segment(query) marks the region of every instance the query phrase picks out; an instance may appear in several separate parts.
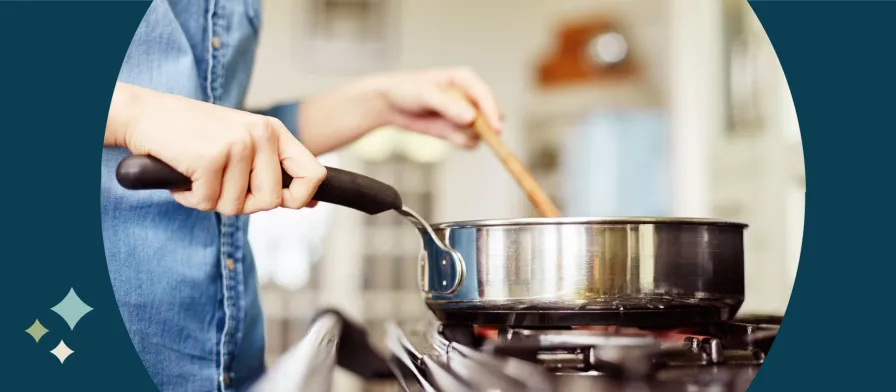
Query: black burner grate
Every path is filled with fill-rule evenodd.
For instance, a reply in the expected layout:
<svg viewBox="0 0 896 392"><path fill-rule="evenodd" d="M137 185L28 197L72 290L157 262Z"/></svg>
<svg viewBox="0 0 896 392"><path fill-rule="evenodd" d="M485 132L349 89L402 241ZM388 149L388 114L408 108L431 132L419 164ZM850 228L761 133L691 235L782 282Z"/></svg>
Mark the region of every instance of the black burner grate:
<svg viewBox="0 0 896 392"><path fill-rule="evenodd" d="M473 327L462 325L441 325L429 337L409 339L396 329L395 333L407 342L415 341L417 347L403 352L419 355L412 362L421 376L412 381L424 389L443 390L587 391L745 391L763 362L780 324L780 318L755 318L670 330L601 329L597 330L565 328L561 329L528 329L496 328L488 338Z"/></svg>

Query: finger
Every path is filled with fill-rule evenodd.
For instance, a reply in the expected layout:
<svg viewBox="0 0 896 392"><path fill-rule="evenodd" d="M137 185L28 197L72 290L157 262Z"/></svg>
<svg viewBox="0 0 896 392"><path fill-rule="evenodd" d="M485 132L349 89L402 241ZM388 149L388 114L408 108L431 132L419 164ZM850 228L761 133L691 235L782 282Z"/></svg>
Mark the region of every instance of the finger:
<svg viewBox="0 0 896 392"><path fill-rule="evenodd" d="M283 192L282 185L282 172L278 144L278 131L273 121L265 119L264 126L253 131L253 138L256 148L249 185L250 192L247 196L243 207L245 215L257 212L271 210L281 205Z"/></svg>
<svg viewBox="0 0 896 392"><path fill-rule="evenodd" d="M194 174L190 191L180 192L173 192L176 201L187 207L203 211L211 211L215 210L221 192L221 188L224 164L216 164L208 166L204 169ZM221 162L226 162L226 159L222 159Z"/></svg>
<svg viewBox="0 0 896 392"><path fill-rule="evenodd" d="M318 201L312 200L308 202L305 207L308 208L313 208L317 206L318 205Z"/></svg>
<svg viewBox="0 0 896 392"><path fill-rule="evenodd" d="M308 204L319 186L326 176L326 170L308 150L292 136L284 126L279 132L279 154L281 167L293 178L288 189L282 190L282 197L281 206L294 209L300 209Z"/></svg>
<svg viewBox="0 0 896 392"><path fill-rule="evenodd" d="M502 114L499 108L494 94L488 86L477 74L470 70L465 68L454 70L448 74L450 84L462 90L471 99L472 99L494 130L500 132L502 125Z"/></svg>
<svg viewBox="0 0 896 392"><path fill-rule="evenodd" d="M470 102L460 99L453 94L443 89L436 85L428 85L419 91L421 101L425 108L438 114L451 121L459 126L468 126L472 124L475 119L476 113L476 109Z"/></svg>
<svg viewBox="0 0 896 392"><path fill-rule="evenodd" d="M196 208L195 198L195 194L191 191L171 191L171 194L175 201L184 206L190 208Z"/></svg>
<svg viewBox="0 0 896 392"><path fill-rule="evenodd" d="M424 117L409 117L403 118L395 124L401 128L436 137L446 140L459 147L470 149L477 146L479 141L478 135L468 127L459 127L454 123L439 116L426 116Z"/></svg>
<svg viewBox="0 0 896 392"><path fill-rule="evenodd" d="M215 210L220 213L227 216L235 216L243 213L243 208L248 188L250 173L252 169L252 163L254 156L254 150L253 143L247 135L246 138L234 144L230 149L228 162L223 174L220 195Z"/></svg>

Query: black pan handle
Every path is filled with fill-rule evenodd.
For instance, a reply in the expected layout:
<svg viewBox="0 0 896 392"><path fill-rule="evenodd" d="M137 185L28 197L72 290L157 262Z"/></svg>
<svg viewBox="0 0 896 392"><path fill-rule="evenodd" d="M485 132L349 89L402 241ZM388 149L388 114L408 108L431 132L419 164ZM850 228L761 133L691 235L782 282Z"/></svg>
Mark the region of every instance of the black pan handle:
<svg viewBox="0 0 896 392"><path fill-rule="evenodd" d="M391 210L401 210L403 203L400 194L392 186L363 175L335 168L326 167L327 176L318 188L312 200L351 208L372 215ZM129 190L190 190L192 183L190 179L159 159L146 155L135 155L123 159L117 167L116 178L121 186ZM288 187L293 178L284 171L282 172L284 189Z"/></svg>

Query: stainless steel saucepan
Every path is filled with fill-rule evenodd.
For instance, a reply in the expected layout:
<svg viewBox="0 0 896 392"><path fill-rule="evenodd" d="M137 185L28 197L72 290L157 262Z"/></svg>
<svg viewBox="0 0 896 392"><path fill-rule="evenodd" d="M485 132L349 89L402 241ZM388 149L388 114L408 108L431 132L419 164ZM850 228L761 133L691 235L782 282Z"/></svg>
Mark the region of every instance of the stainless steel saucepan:
<svg viewBox="0 0 896 392"><path fill-rule="evenodd" d="M421 234L423 245L419 260L421 288L428 306L443 323L530 327L598 325L628 325L648 327L709 323L731 319L742 305L744 298L744 224L717 220L674 218L542 218L453 222L431 225L403 204L401 197L393 187L363 175L328 167L328 174L312 200L339 205L373 215L393 210L410 220ZM123 187L133 190L161 189L170 190L189 190L190 180L161 161L149 156L130 156L118 164L117 179ZM284 172L282 185L286 188L293 179Z"/></svg>

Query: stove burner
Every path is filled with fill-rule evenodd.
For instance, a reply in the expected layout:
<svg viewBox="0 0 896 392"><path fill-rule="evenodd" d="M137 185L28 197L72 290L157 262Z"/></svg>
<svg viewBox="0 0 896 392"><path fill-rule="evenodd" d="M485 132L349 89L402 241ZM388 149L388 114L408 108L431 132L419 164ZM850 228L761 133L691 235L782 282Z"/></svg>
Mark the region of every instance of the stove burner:
<svg viewBox="0 0 896 392"><path fill-rule="evenodd" d="M366 332L332 310L317 318L303 344L262 381L262 386L280 386L279 380L292 380L300 373L296 385L307 386L326 382L327 370L336 364L366 379L394 379L406 392L478 391L561 392L576 390L624 392L638 391L689 392L710 392L745 391L763 362L780 326L780 319L748 319L699 325L681 325L670 328L610 326L579 326L543 328L496 327L444 324L418 329L403 329L394 324L388 325L386 343L391 358L383 358L366 343ZM326 348L335 342L337 349Z"/></svg>
<svg viewBox="0 0 896 392"><path fill-rule="evenodd" d="M644 329L615 326L593 326L541 329L455 325L440 325L423 345L435 348L434 354L421 354L422 369L430 369L433 378L422 382L433 382L433 390L453 390L463 384L471 391L495 389L500 390L533 391L599 390L604 391L740 391L745 390L761 365L777 331L777 325L764 321L763 325L744 322L726 322L668 329ZM439 389L440 384L449 389Z"/></svg>
<svg viewBox="0 0 896 392"><path fill-rule="evenodd" d="M602 326L531 328L434 324L402 328L393 323L387 326L386 348L391 355L387 358L369 344L365 330L332 309L318 315L305 338L266 373L253 389L264 392L288 389L316 390L329 384L335 364L367 380L393 380L406 392L484 391L547 392L583 391L622 392L711 392L746 391L764 360L780 326L781 318L755 318L661 329Z"/></svg>

